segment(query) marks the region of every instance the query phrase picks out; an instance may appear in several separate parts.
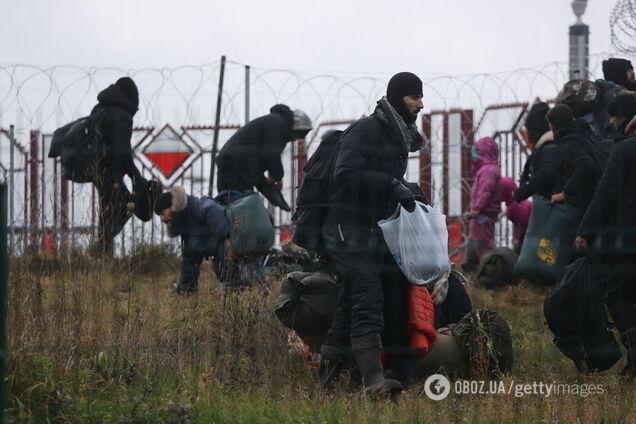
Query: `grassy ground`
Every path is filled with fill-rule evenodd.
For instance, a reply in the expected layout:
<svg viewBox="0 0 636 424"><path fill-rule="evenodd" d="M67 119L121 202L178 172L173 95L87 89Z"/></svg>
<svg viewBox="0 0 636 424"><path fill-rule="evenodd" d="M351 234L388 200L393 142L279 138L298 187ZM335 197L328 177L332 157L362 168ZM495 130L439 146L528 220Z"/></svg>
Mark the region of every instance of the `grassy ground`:
<svg viewBox="0 0 636 424"><path fill-rule="evenodd" d="M257 423L486 422L498 423L537 422L577 422L636 423L636 384L615 377L623 361L607 372L589 377L578 376L572 363L555 349L541 313L545 293L523 285L494 292L468 287L475 306L496 308L512 327L516 357L512 374L503 379L505 387L536 382L602 385L603 393L585 397L577 395L525 396L503 395L451 395L441 402L432 401L425 395L422 382L411 388L396 401L370 401L359 393L323 393L316 384L313 368L305 361L289 354L287 344L288 332L277 321L271 309L279 288L277 282L238 293L227 292L214 283L209 263L205 265L198 294L187 298L175 296L172 285L178 274L177 258L158 252L144 252L126 260L96 261L72 254L73 261L49 261L33 258L14 260L11 265L9 288L6 422L105 423Z"/></svg>

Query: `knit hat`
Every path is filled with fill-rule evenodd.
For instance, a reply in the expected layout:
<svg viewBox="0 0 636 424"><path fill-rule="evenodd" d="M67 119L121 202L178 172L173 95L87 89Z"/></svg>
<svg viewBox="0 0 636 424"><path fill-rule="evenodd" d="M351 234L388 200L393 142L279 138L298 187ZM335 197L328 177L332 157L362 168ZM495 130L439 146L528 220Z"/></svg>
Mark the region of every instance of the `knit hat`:
<svg viewBox="0 0 636 424"><path fill-rule="evenodd" d="M116 81L115 85L122 91L131 102L136 109L139 104L139 94L136 85L132 79L128 77L122 77Z"/></svg>
<svg viewBox="0 0 636 424"><path fill-rule="evenodd" d="M415 119L405 106L403 101L403 97L411 95L416 95L423 96L422 80L414 74L409 72L401 72L394 75L390 80L387 87L387 99L389 102L404 119L406 123L413 123Z"/></svg>
<svg viewBox="0 0 636 424"><path fill-rule="evenodd" d="M160 194L156 199L154 205L154 211L156 215L161 215L164 210L172 207L172 192L167 191Z"/></svg>
<svg viewBox="0 0 636 424"><path fill-rule="evenodd" d="M620 85L627 86L632 84L627 79L626 74L628 70L633 69L631 61L625 59L617 58L611 58L602 62L602 67L605 81L611 81L615 83Z"/></svg>
<svg viewBox="0 0 636 424"><path fill-rule="evenodd" d="M623 94L616 97L609 102L608 107L608 113L610 116L627 118L628 119L632 119L636 114L636 97L631 94Z"/></svg>
<svg viewBox="0 0 636 424"><path fill-rule="evenodd" d="M549 110L549 106L543 102L538 102L531 106L526 118L525 125L530 143L536 144L540 137L549 130L549 127L546 115Z"/></svg>

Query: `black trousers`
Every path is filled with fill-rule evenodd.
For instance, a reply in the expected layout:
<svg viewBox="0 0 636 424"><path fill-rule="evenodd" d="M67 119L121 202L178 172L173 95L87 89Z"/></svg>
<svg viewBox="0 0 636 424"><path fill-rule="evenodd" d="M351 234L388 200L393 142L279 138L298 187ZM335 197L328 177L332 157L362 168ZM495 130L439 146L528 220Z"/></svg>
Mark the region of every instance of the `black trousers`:
<svg viewBox="0 0 636 424"><path fill-rule="evenodd" d="M604 256L602 260L606 266L607 278L607 287L605 301L611 316L615 324L621 335L621 339L626 346L630 351L632 356L636 356L636 254L616 254Z"/></svg>

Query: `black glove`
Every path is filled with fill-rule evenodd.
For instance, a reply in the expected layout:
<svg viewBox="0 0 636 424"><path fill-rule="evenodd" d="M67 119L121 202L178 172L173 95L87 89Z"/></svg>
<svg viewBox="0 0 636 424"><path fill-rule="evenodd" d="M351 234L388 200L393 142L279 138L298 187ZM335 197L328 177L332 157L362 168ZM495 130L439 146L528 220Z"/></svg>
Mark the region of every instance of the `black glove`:
<svg viewBox="0 0 636 424"><path fill-rule="evenodd" d="M430 205L430 202L425 194L417 183L406 181L408 182L405 182L406 187L410 190L413 195L415 200L426 205Z"/></svg>
<svg viewBox="0 0 636 424"><path fill-rule="evenodd" d="M257 187L262 194L266 197L271 204L280 208L285 211L291 211L290 207L284 198L281 192L275 188L273 182L267 182L261 187Z"/></svg>
<svg viewBox="0 0 636 424"><path fill-rule="evenodd" d="M414 197L409 188L405 186L402 182L394 178L390 184L389 191L393 199L400 203L408 212L412 212L416 206Z"/></svg>

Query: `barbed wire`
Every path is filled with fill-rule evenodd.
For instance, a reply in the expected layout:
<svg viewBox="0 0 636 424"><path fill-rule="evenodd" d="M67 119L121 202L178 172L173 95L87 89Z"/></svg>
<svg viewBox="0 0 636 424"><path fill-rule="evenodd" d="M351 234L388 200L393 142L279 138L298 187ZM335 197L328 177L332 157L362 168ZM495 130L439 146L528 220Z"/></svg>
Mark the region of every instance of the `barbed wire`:
<svg viewBox="0 0 636 424"><path fill-rule="evenodd" d="M135 126L156 126L169 122L177 127L208 124L212 123L215 112L220 64L218 60L212 63L165 68L124 69L111 67L87 68L72 65L42 66L18 64L4 64L0 66L0 128L14 123L18 134L32 128L48 132L70 121L88 114L96 102L97 94L121 76L130 76L138 84L140 95L139 113L135 116ZM285 103L304 110L315 121L352 119L371 112L376 102L383 94L390 75L364 75L334 74L250 67L249 84L249 100L245 98L246 89L245 64L227 61L222 99L222 124L243 124L247 106L252 118L266 113L274 103ZM426 108L430 110L446 110L454 108L481 110L488 104L530 101L537 97L553 98L567 78L567 63L554 62L543 66L487 74L431 75L421 73L424 85ZM597 75L598 65L605 54L591 57L591 75Z"/></svg>
<svg viewBox="0 0 636 424"><path fill-rule="evenodd" d="M632 55L636 54L636 0L619 0L613 9L610 16L610 24L612 45L620 52L627 55Z"/></svg>

